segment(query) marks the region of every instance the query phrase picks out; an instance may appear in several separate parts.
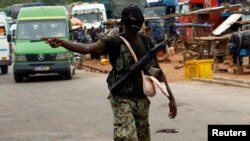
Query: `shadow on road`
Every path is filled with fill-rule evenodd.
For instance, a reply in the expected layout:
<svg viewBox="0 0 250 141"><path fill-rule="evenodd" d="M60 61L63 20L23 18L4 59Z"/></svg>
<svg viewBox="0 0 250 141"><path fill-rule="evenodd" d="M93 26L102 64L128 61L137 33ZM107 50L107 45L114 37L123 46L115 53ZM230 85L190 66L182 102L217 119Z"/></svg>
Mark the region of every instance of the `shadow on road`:
<svg viewBox="0 0 250 141"><path fill-rule="evenodd" d="M66 81L66 79L64 77L64 76L56 74L42 75L42 74L40 75L30 75L29 77L25 77L24 81L22 82L26 83L41 82L56 81L60 81L64 80Z"/></svg>

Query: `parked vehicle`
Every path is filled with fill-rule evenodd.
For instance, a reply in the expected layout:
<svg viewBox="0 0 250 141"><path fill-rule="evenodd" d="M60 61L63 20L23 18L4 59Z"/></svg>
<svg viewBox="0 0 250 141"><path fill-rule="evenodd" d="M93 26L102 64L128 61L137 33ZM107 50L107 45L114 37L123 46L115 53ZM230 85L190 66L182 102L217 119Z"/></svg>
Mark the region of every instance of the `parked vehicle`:
<svg viewBox="0 0 250 141"><path fill-rule="evenodd" d="M8 65L9 67L12 63L12 54L11 43L8 42L7 37L10 33L9 32L9 26L6 15L4 12L0 12L0 63L1 73L3 74L7 74L8 72Z"/></svg>
<svg viewBox="0 0 250 141"><path fill-rule="evenodd" d="M145 21L147 27L151 28L152 34L152 36L155 42L160 42L165 38L164 35L167 31L168 34L173 35L175 34L175 29L173 29L173 26L168 26L171 24L176 22L175 18L173 17L167 19L159 18L162 16L168 15L173 13L174 15L177 2L177 0L147 0L147 3L144 10L145 19L146 23Z"/></svg>
<svg viewBox="0 0 250 141"><path fill-rule="evenodd" d="M49 73L58 73L64 75L66 79L71 79L74 72L74 56L72 52L62 47L56 48L52 48L47 44L40 39L43 37L59 37L65 40L72 40L70 18L68 13L64 6L42 6L40 7L33 7L21 8L18 16L15 35L14 42L15 45L14 58L15 56L13 69L14 77L16 82L22 82L24 78L34 74Z"/></svg>
<svg viewBox="0 0 250 141"><path fill-rule="evenodd" d="M84 27L85 25L87 29L91 29L92 27L96 28L100 28L98 27L102 26L102 23L107 20L106 10L104 4L100 3L82 3L78 5L75 5L72 9L71 14L75 17L81 20L83 24Z"/></svg>

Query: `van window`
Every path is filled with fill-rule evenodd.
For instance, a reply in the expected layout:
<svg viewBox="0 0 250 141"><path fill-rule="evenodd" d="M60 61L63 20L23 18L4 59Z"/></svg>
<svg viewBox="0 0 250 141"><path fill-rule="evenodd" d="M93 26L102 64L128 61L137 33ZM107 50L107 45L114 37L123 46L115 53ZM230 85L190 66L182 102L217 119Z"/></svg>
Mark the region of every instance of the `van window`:
<svg viewBox="0 0 250 141"><path fill-rule="evenodd" d="M6 35L5 26L0 26L0 36L2 36Z"/></svg>
<svg viewBox="0 0 250 141"><path fill-rule="evenodd" d="M99 13L95 13L94 12L90 13L84 13L79 15L75 15L76 18L80 19L83 23L96 22L100 21L99 17Z"/></svg>
<svg viewBox="0 0 250 141"><path fill-rule="evenodd" d="M39 39L43 37L59 37L64 38L62 37L67 37L67 30L64 30L68 28L67 27L66 20L30 20L26 20L24 21L20 21L18 22L17 33L17 39Z"/></svg>

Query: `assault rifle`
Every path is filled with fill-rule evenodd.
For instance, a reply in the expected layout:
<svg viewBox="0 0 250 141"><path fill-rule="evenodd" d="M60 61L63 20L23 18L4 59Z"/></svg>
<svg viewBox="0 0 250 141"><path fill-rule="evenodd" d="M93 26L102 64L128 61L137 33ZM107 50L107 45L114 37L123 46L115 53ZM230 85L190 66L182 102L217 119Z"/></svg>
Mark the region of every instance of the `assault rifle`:
<svg viewBox="0 0 250 141"><path fill-rule="evenodd" d="M135 63L132 65L130 67L128 71L114 84L110 87L111 94L112 93L116 91L120 88L121 88L121 87L128 78L129 76L135 72L142 70L145 62L146 62L150 59L157 53L163 48L161 47L166 47L163 45L166 45L169 41L173 39L174 37L169 38L171 39L166 39L160 43L155 46L155 47L150 49L146 54ZM169 87L167 86L168 93L169 92L171 92Z"/></svg>

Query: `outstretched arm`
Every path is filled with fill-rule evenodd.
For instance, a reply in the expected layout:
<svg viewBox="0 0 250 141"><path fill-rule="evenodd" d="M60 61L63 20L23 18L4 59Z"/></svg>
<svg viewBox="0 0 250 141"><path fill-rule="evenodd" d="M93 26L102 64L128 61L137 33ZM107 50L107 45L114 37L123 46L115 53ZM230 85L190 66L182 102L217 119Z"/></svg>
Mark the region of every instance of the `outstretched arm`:
<svg viewBox="0 0 250 141"><path fill-rule="evenodd" d="M51 47L56 48L61 46L72 51L77 52L83 54L101 54L101 49L98 44L98 43L95 42L90 44L77 43L69 42L71 41L61 40L63 39L52 37L54 38L43 38L41 39L47 42L45 43L48 43Z"/></svg>

